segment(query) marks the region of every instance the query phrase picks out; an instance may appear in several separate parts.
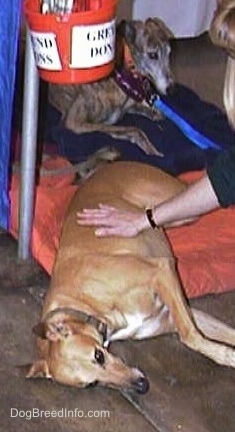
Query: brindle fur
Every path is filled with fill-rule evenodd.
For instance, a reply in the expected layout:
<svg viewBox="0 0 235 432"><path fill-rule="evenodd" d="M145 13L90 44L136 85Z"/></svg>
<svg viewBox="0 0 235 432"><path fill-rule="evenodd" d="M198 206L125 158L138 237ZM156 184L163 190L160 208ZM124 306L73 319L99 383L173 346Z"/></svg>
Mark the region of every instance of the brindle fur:
<svg viewBox="0 0 235 432"><path fill-rule="evenodd" d="M153 110L145 103L137 103L131 97L127 96L111 76L97 82L77 85L66 85L50 84L49 93L49 102L62 113L62 121L64 126L78 134L98 131L106 133L113 137L120 139L127 139L136 144L146 153L151 154L162 155L152 144L143 131L135 127L117 126L116 122L122 118L126 112L137 113L158 121L161 116L157 110ZM170 44L169 39L174 36L162 21L156 18L149 18L145 22L137 21L122 21L117 28L117 54L116 63L119 67L123 60L123 39L130 51L136 71L150 78L156 89L161 94L166 94L168 90L173 85L173 80L169 62L170 50Z"/></svg>

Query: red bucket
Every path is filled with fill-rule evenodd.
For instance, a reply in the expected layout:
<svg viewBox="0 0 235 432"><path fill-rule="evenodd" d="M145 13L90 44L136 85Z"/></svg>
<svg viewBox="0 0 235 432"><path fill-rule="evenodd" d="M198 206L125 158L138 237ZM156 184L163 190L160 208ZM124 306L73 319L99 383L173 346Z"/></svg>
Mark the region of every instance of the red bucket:
<svg viewBox="0 0 235 432"><path fill-rule="evenodd" d="M41 0L24 0L24 11L30 33L36 64L41 78L47 81L51 82L64 84L69 83L86 83L98 80L110 74L114 68L115 46L115 20L117 4L117 0L90 0L90 9L85 11L67 14L63 15L59 14L44 14L40 13Z"/></svg>

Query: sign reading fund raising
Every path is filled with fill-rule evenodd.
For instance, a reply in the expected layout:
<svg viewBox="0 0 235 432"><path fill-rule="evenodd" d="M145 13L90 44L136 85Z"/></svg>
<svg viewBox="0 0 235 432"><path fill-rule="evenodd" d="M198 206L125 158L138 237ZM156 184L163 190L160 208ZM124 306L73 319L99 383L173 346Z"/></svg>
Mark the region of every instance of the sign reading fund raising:
<svg viewBox="0 0 235 432"><path fill-rule="evenodd" d="M90 68L103 65L109 63L114 59L115 51L115 20L111 21L111 22L93 25L83 26L73 26L72 33L71 62L71 68Z"/></svg>

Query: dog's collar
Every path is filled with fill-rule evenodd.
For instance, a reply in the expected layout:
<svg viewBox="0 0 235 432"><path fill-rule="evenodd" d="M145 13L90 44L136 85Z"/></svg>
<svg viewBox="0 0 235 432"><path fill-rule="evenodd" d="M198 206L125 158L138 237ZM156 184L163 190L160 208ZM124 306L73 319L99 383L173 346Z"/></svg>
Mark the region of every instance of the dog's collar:
<svg viewBox="0 0 235 432"><path fill-rule="evenodd" d="M122 69L115 69L113 73L113 77L118 86L119 86L128 97L130 97L137 102L142 102L145 100L151 107L159 96L156 90L153 85L148 78L145 77L136 72L132 69L128 68L124 68Z"/></svg>
<svg viewBox="0 0 235 432"><path fill-rule="evenodd" d="M137 102L142 102L144 98L143 91L142 82L140 78L135 72L130 69L115 69L113 73L114 80L127 96L130 97Z"/></svg>
<svg viewBox="0 0 235 432"><path fill-rule="evenodd" d="M186 137L200 148L204 150L210 148L217 150L221 150L221 146L216 143L198 131L187 121L183 118L161 98L151 80L146 77L134 72L134 70L130 68L123 69L114 71L113 77L117 84L128 97L130 97L137 102L141 102L145 101L150 107L159 111L167 118L173 122L183 133Z"/></svg>
<svg viewBox="0 0 235 432"><path fill-rule="evenodd" d="M103 343L106 342L107 336L107 324L100 320L94 316L82 311L75 309L71 307L59 307L55 309L48 312L44 320L46 320L50 319L56 315L57 314L65 314L70 316L80 323L87 323L95 327L95 328L103 338Z"/></svg>

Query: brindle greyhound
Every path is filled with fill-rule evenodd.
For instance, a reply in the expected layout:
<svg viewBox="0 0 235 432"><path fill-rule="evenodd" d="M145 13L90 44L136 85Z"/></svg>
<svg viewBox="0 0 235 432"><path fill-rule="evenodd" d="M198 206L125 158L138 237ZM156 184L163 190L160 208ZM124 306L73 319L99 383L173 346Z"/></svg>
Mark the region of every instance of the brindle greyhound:
<svg viewBox="0 0 235 432"><path fill-rule="evenodd" d="M148 380L140 370L127 366L121 359L108 352L109 342L126 338L141 339L176 332L185 345L222 365L235 367L235 330L223 323L198 310L190 309L185 299L175 264L175 260L163 230L149 228L133 238L96 238L93 227L80 227L76 221L76 212L84 208L95 207L101 202L117 207L136 209L150 207L178 193L185 188L185 184L160 170L147 165L133 162L115 162L98 171L79 188L73 199L63 226L61 240L52 275L50 287L45 300L41 321L35 328L37 335L39 358L31 367L28 377L35 377L41 375L67 385L82 387L98 382L102 385L118 388L135 390L144 394L148 389Z"/></svg>
<svg viewBox="0 0 235 432"><path fill-rule="evenodd" d="M62 121L65 126L78 134L98 131L106 133L115 138L126 139L136 144L145 152L151 154L161 155L148 139L144 132L134 126L121 126L116 124L127 112L140 114L155 120L161 118L161 114L143 102L137 102L131 89L134 80L133 75L123 63L123 40L129 49L136 72L150 79L159 94L165 94L174 85L169 63L170 51L170 44L169 40L173 35L163 22L155 17L144 21L122 21L117 28L116 59L116 73L106 78L94 83L74 85L66 85L50 84L49 97L50 103L62 113ZM128 87L130 92L123 91Z"/></svg>

